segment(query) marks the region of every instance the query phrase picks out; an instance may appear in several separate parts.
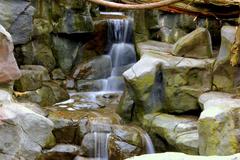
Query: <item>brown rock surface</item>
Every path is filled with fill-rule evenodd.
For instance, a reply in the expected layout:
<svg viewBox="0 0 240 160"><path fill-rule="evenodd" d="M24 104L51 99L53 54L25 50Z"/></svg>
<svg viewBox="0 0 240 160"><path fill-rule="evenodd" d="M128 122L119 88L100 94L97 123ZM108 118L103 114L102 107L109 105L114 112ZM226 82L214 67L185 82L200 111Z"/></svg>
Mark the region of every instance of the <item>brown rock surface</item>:
<svg viewBox="0 0 240 160"><path fill-rule="evenodd" d="M21 74L16 62L15 57L14 59L13 48L14 48L12 39L10 34L0 25L0 83L5 83L20 78Z"/></svg>

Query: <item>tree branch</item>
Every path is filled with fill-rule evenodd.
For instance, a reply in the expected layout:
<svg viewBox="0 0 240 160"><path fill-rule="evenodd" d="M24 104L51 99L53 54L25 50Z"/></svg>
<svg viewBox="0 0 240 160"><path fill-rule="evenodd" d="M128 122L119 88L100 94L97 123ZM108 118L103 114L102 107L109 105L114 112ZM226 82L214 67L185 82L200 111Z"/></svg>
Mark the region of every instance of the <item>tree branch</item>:
<svg viewBox="0 0 240 160"><path fill-rule="evenodd" d="M142 9L152 9L161 7L170 5L171 4L176 3L184 0L165 0L158 2L149 3L139 4L126 4L120 3L110 2L103 0L87 0L89 1L96 4L112 8L123 9L130 9L134 10L139 9L137 10Z"/></svg>

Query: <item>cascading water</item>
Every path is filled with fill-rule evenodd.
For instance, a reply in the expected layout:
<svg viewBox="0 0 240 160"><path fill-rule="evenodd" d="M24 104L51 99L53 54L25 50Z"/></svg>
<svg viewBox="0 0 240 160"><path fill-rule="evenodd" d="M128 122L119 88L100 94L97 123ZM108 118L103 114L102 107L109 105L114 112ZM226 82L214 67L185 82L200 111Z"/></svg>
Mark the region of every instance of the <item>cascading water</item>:
<svg viewBox="0 0 240 160"><path fill-rule="evenodd" d="M104 87L104 90L111 91L123 90L124 88L124 82L122 77L122 73L132 66L136 61L136 55L135 51L134 46L132 43L132 21L129 19L110 19L112 20L108 20L108 45L107 47L109 51L107 56L110 56L112 64L112 70L111 75L107 80L107 84L105 89Z"/></svg>

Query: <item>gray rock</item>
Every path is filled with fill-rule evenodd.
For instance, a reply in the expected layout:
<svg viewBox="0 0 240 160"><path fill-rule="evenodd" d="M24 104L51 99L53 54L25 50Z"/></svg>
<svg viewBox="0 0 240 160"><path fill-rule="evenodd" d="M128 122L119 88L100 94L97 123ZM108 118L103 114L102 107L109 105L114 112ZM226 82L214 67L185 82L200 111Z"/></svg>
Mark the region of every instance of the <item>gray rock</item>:
<svg viewBox="0 0 240 160"><path fill-rule="evenodd" d="M20 104L11 102L2 102L1 105L1 110L2 110L1 114L2 120L0 126L0 135L4 136L0 139L0 148L5 155L6 156L10 155L13 158L22 158L28 160L34 159L40 155L43 147L44 147L49 143L49 139L52 135L53 123L48 119L24 107L24 104Z"/></svg>
<svg viewBox="0 0 240 160"><path fill-rule="evenodd" d="M204 109L200 116L198 124L199 140L199 150L201 155L229 155L233 154L238 153L239 140L239 127L238 123L239 115L240 99L233 99L227 95L223 98L224 92L222 95L220 94L213 97L211 92L202 96L207 97L203 105ZM200 98L203 99L203 97Z"/></svg>
<svg viewBox="0 0 240 160"><path fill-rule="evenodd" d="M64 74L60 68L56 68L58 69L54 69L51 73L51 76L53 80L65 80L66 78L65 74Z"/></svg>
<svg viewBox="0 0 240 160"><path fill-rule="evenodd" d="M61 37L55 36L53 38L54 48L56 56L57 61L59 66L62 70L65 73L69 73L71 70L74 64L74 62L77 56L79 47L79 42L73 41L69 39Z"/></svg>
<svg viewBox="0 0 240 160"><path fill-rule="evenodd" d="M20 68L24 70L28 70L37 71L41 72L42 76L42 81L49 81L50 79L50 77L47 69L44 67L40 65L21 65Z"/></svg>
<svg viewBox="0 0 240 160"><path fill-rule="evenodd" d="M136 104L136 109L137 113L141 118L141 114L157 112L157 111L162 110L169 112L177 112L179 113L199 108L197 99L200 94L211 89L212 82L211 71L211 66L214 61L209 59L202 60L186 58L175 57L170 55L166 53L161 54L161 52L155 53L144 49L145 53L139 61L123 74L125 78L130 96L131 96Z"/></svg>
<svg viewBox="0 0 240 160"><path fill-rule="evenodd" d="M80 150L79 146L72 145L68 144L59 144L54 147L48 150L45 150L41 156L40 156L39 160L51 159L52 160L71 160L79 154Z"/></svg>
<svg viewBox="0 0 240 160"><path fill-rule="evenodd" d="M230 61L231 53L230 51L234 41L236 33L236 27L234 26L223 26L221 30L221 44L219 53L217 57L216 62L214 65L213 74L213 84L214 90L216 90L226 92L232 92L237 84L240 82L235 83L237 79L236 75L238 75L238 73L239 67L233 67L230 65Z"/></svg>
<svg viewBox="0 0 240 160"><path fill-rule="evenodd" d="M198 148L199 144L197 128L197 119L196 117L184 116L177 116L160 113L157 113L153 114L149 114L145 115L143 121L143 125L148 128L151 128L151 131L166 140L169 145L170 145L176 150L184 153L198 155Z"/></svg>
<svg viewBox="0 0 240 160"><path fill-rule="evenodd" d="M110 57L106 55L102 56L100 56L96 58L80 64L78 66L74 72L73 77L78 79L89 80L101 79L109 77L111 75L112 65Z"/></svg>
<svg viewBox="0 0 240 160"><path fill-rule="evenodd" d="M33 17L35 9L31 6L30 6L23 11L18 17L18 18L14 20L14 21L9 29L9 31L13 37L13 41L15 45L20 44L25 44L25 43L30 41L31 39L33 29L33 25L32 20L33 22ZM14 1L13 3L15 3Z"/></svg>
<svg viewBox="0 0 240 160"><path fill-rule="evenodd" d="M211 58L213 54L212 48L212 44L210 34L207 29L203 28L197 28L197 29L183 37L178 40L175 44L173 48L173 54L177 56L180 56L194 58Z"/></svg>

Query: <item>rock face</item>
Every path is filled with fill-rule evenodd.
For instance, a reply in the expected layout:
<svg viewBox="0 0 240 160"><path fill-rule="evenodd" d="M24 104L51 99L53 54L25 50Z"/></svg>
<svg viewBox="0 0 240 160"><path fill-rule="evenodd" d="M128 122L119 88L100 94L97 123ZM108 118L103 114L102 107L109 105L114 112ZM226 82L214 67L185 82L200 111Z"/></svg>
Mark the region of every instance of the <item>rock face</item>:
<svg viewBox="0 0 240 160"><path fill-rule="evenodd" d="M155 112L161 110L168 112L177 112L179 113L191 110L198 109L198 104L197 99L200 94L211 89L211 65L213 64L213 60L207 59L203 60L199 60L187 58L174 57L166 53L157 52L158 54L153 53L149 50L141 50L145 53L139 61L123 74L125 78L128 88L129 93L135 102L137 107L137 112L141 114L146 113Z"/></svg>
<svg viewBox="0 0 240 160"><path fill-rule="evenodd" d="M180 56L194 58L211 58L213 54L212 47L211 37L210 34L207 29L203 28L199 28L181 38L175 43L173 50L173 54L177 56Z"/></svg>
<svg viewBox="0 0 240 160"><path fill-rule="evenodd" d="M20 78L21 74L16 62L15 57L14 59L13 48L14 48L12 39L10 34L0 25L0 83L8 82Z"/></svg>
<svg viewBox="0 0 240 160"><path fill-rule="evenodd" d="M198 149L199 143L198 139L197 122L197 118L195 117L185 116L178 116L170 115L162 113L156 113L154 114L149 114L145 115L143 121L143 125L147 128L149 128L152 133L156 134L165 140L168 144L172 150L180 151L181 152L194 155L198 155L199 154Z"/></svg>
<svg viewBox="0 0 240 160"><path fill-rule="evenodd" d="M41 154L42 148L49 144L49 139L52 135L53 123L48 119L24 107L24 104L15 103L6 99L0 102L1 104L0 111L1 109L0 116L1 117L0 124L0 135L2 136L0 142L0 147L2 151L1 156L0 154L1 159L22 159L31 160L37 158ZM0 96L9 96L8 92L5 92L5 95L1 94Z"/></svg>
<svg viewBox="0 0 240 160"><path fill-rule="evenodd" d="M199 151L201 155L229 155L234 154L239 152L239 128L238 121L239 117L240 99L234 99L229 96L225 96L227 93L220 93L211 92L201 95L200 100L206 99L203 102L203 107L204 109L200 116L199 121L198 127L199 137Z"/></svg>
<svg viewBox="0 0 240 160"><path fill-rule="evenodd" d="M239 67L232 67L230 64L230 55L231 55L230 51L234 41L236 32L236 27L232 26L223 26L221 30L221 45L219 53L217 57L216 62L214 65L213 76L213 86L215 86L215 90L227 92L231 92L233 91L235 86L237 86L239 82L238 73Z"/></svg>
<svg viewBox="0 0 240 160"><path fill-rule="evenodd" d="M195 156L187 155L182 153L166 152L168 153L163 153L147 155L138 156L126 159L129 160L161 160L191 160L195 159L193 160L240 160L240 155L238 154L233 155L229 156Z"/></svg>
<svg viewBox="0 0 240 160"><path fill-rule="evenodd" d="M30 7L30 2L24 1L20 1L8 0L10 1L5 1L1 2L0 9L1 11L0 22L12 35L14 44L23 44L31 40L31 34L33 29L32 20L34 12L34 9L31 5Z"/></svg>

